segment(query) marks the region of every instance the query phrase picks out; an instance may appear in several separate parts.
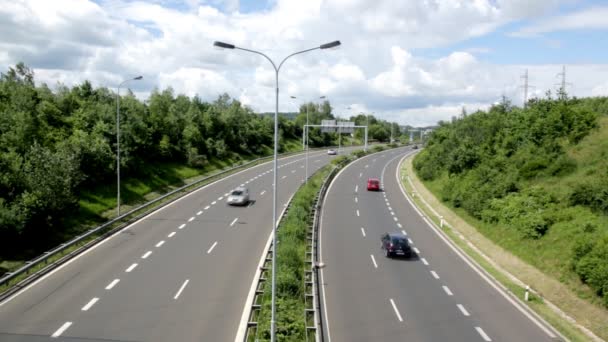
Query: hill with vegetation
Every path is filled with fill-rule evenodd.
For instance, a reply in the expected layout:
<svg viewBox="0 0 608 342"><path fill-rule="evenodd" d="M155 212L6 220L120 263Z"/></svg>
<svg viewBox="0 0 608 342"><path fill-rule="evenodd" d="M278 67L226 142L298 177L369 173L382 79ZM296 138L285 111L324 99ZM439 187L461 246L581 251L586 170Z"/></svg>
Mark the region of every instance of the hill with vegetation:
<svg viewBox="0 0 608 342"><path fill-rule="evenodd" d="M608 308L608 97L576 99L567 97L563 92L553 99L549 92L546 98L530 100L525 109L513 107L507 102L494 106L487 111L480 111L444 122L432 133L425 149L414 159L414 166L418 174L435 194L477 227L479 231L500 245L544 272L565 283L581 297Z"/></svg>

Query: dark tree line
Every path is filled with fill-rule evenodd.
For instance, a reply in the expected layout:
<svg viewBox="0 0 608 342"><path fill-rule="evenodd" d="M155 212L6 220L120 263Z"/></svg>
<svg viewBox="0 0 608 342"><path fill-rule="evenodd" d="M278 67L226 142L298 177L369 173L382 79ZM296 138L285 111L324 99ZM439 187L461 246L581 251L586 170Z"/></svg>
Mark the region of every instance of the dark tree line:
<svg viewBox="0 0 608 342"><path fill-rule="evenodd" d="M589 284L608 306L608 225L604 224L608 215L608 176L605 151L588 151L588 165L579 165L565 150L575 148L591 132L598 128L599 117L608 115L608 98L569 98L563 93L556 99L548 98L530 100L525 109L514 107L507 101L492 107L488 112L480 111L444 122L433 132L425 150L420 153L414 161L414 166L421 178L440 184L442 199L466 211L474 217L491 224L499 224L513 230L515 236L527 240L542 239L550 229L567 229L577 236L571 251L564 251L566 259L583 282ZM535 180L555 179L551 188L540 186ZM574 178L570 176L580 167L587 171ZM585 215L595 215L596 220L578 221Z"/></svg>

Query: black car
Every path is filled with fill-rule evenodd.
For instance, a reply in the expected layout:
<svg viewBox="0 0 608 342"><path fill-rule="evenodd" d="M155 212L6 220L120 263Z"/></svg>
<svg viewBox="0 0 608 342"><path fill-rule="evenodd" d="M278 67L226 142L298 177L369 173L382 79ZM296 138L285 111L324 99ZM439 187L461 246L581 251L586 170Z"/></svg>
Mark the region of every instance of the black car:
<svg viewBox="0 0 608 342"><path fill-rule="evenodd" d="M382 248L386 257L400 256L411 257L412 255L412 251L406 236L400 233L384 233L381 238L382 244Z"/></svg>

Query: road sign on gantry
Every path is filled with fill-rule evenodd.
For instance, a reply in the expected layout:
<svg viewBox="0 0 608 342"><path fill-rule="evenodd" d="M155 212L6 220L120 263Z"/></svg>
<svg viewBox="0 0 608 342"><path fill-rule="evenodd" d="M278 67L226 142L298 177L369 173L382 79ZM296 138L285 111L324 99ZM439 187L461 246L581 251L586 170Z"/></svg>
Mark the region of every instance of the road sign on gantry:
<svg viewBox="0 0 608 342"><path fill-rule="evenodd" d="M334 120L322 120L321 125L321 132L324 133L329 133L336 132L336 121Z"/></svg>
<svg viewBox="0 0 608 342"><path fill-rule="evenodd" d="M351 134L354 133L355 125L355 123L353 122L339 121L338 124L338 132L347 134Z"/></svg>

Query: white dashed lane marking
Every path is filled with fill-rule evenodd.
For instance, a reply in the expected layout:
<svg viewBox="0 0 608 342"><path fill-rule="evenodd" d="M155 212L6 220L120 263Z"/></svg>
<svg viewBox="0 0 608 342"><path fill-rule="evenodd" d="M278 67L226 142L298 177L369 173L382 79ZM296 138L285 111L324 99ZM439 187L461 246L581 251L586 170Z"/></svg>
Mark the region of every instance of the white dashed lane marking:
<svg viewBox="0 0 608 342"><path fill-rule="evenodd" d="M361 231L364 238L366 235L365 230L362 226L361 229Z"/></svg>
<svg viewBox="0 0 608 342"><path fill-rule="evenodd" d="M148 251L140 257L143 259L145 259L149 257L152 253L152 251Z"/></svg>
<svg viewBox="0 0 608 342"><path fill-rule="evenodd" d="M87 311L100 299L96 297L94 298L92 298L86 305L81 308L81 311Z"/></svg>
<svg viewBox="0 0 608 342"><path fill-rule="evenodd" d="M467 310L466 310L462 304L457 304L458 307L464 316L470 316L470 315Z"/></svg>
<svg viewBox="0 0 608 342"><path fill-rule="evenodd" d="M207 206L203 209L206 210L207 210L211 207L209 206Z"/></svg>
<svg viewBox="0 0 608 342"><path fill-rule="evenodd" d="M105 287L105 290L110 290L121 280L119 279L114 279L112 282Z"/></svg>
<svg viewBox="0 0 608 342"><path fill-rule="evenodd" d="M158 242L158 243L154 246L158 248L162 246L165 242L166 241L162 240Z"/></svg>
<svg viewBox="0 0 608 342"><path fill-rule="evenodd" d="M183 224L179 226L178 229L183 229L186 225L187 224Z"/></svg>
<svg viewBox="0 0 608 342"><path fill-rule="evenodd" d="M444 286L446 285L442 286L444 290L448 296L453 296L453 294L450 289L446 286Z"/></svg>
<svg viewBox="0 0 608 342"><path fill-rule="evenodd" d="M129 273L130 272L138 266L138 264L136 263L134 263L126 269L125 272Z"/></svg>
<svg viewBox="0 0 608 342"><path fill-rule="evenodd" d="M429 264L425 258L421 258L422 263L427 266L429 265Z"/></svg>
<svg viewBox="0 0 608 342"><path fill-rule="evenodd" d="M360 214L359 210L356 210L356 213L359 218Z"/></svg>
<svg viewBox="0 0 608 342"><path fill-rule="evenodd" d="M188 219L188 222L190 222L194 220L195 218L196 217L192 217Z"/></svg>
<svg viewBox="0 0 608 342"><path fill-rule="evenodd" d="M393 299L391 297L390 302L391 304L397 317L400 322L403 322L402 316L400 314L397 308Z"/></svg>
<svg viewBox="0 0 608 342"><path fill-rule="evenodd" d="M52 338L56 338L60 336L66 330L72 325L72 322L66 322L56 331L51 335Z"/></svg>
<svg viewBox="0 0 608 342"><path fill-rule="evenodd" d="M475 328L477 331L486 342L490 342L492 341L488 335L484 332L482 328L478 327L475 327Z"/></svg>
<svg viewBox="0 0 608 342"><path fill-rule="evenodd" d="M218 243L217 241L215 242L214 243L209 249L208 248L207 254L210 254L214 248L215 248Z"/></svg>
<svg viewBox="0 0 608 342"><path fill-rule="evenodd" d="M198 210L197 215L201 215L203 212L204 211L199 211Z"/></svg>
<svg viewBox="0 0 608 342"><path fill-rule="evenodd" d="M230 227L234 226L235 222L236 223L238 219L238 217L236 218L230 223Z"/></svg>
<svg viewBox="0 0 608 342"><path fill-rule="evenodd" d="M432 269L430 272L433 276L435 279L440 279L439 275L434 271Z"/></svg>
<svg viewBox="0 0 608 342"><path fill-rule="evenodd" d="M182 285L177 292L174 297L175 300L177 300L180 295L189 282L189 279L186 279L184 283Z"/></svg>
<svg viewBox="0 0 608 342"><path fill-rule="evenodd" d="M370 255L372 262L374 266L374 268L378 268L376 261L373 255Z"/></svg>

